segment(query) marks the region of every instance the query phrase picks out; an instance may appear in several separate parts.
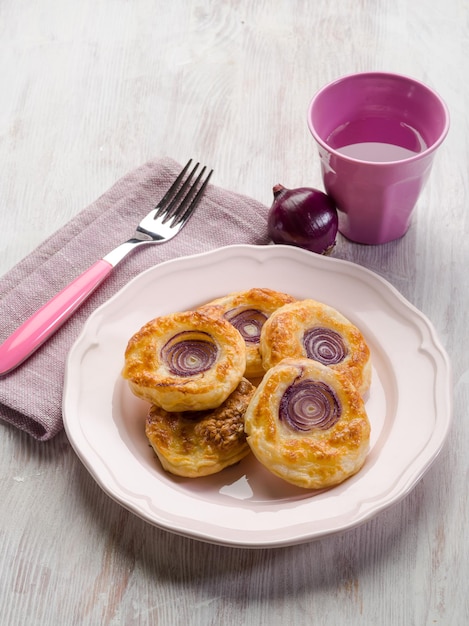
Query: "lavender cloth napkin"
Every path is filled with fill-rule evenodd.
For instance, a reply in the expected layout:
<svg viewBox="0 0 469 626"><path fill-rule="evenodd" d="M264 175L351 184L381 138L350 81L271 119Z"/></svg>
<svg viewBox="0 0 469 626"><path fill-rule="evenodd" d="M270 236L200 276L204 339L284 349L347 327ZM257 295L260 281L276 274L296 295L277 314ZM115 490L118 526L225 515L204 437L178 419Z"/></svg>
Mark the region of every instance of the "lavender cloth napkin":
<svg viewBox="0 0 469 626"><path fill-rule="evenodd" d="M51 439L63 428L62 413L62 394L65 365L67 354L91 312L142 271L162 261L201 252L235 243L264 244L268 242L266 227L267 208L253 199L225 190L210 184L194 216L174 239L163 245L143 247L127 257L70 320L34 354L14 371L0 378L0 418L27 432L36 439L44 441ZM132 235L135 226L148 211L155 206L181 169L181 165L167 158L150 161L121 178L103 195L47 240L0 279L0 343L43 304L95 261Z"/></svg>

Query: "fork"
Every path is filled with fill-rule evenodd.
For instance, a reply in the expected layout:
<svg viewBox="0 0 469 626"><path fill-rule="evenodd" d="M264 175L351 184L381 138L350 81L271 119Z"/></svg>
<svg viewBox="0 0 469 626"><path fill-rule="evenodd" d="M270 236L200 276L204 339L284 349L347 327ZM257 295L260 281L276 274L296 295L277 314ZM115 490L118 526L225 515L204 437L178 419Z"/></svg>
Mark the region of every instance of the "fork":
<svg viewBox="0 0 469 626"><path fill-rule="evenodd" d="M213 169L203 178L207 168L204 166L193 180L201 163L196 163L184 180L192 162L191 158L158 204L139 223L132 237L92 265L55 296L47 302L8 337L0 346L0 376L9 373L33 354L67 320L107 277L117 265L121 261L134 249L143 245L165 243L177 235L192 215L212 175Z"/></svg>

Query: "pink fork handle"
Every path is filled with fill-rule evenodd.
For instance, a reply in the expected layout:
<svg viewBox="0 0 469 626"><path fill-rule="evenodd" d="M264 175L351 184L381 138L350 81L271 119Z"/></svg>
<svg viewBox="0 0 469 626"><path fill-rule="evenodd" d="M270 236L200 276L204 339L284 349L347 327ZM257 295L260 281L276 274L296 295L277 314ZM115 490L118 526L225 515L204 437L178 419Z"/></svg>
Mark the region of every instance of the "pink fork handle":
<svg viewBox="0 0 469 626"><path fill-rule="evenodd" d="M0 375L8 373L24 361L66 321L86 299L104 280L112 270L114 266L102 259L95 263L44 305L20 326L0 347Z"/></svg>

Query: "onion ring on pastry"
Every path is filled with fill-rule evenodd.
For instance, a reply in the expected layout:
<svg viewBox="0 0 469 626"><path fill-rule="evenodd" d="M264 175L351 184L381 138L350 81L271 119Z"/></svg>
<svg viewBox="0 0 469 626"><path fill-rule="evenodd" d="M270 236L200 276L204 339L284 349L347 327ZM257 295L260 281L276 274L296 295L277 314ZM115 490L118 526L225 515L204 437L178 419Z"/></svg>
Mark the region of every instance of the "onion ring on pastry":
<svg viewBox="0 0 469 626"><path fill-rule="evenodd" d="M125 353L125 363L122 373L134 394L169 411L203 410L217 407L234 391L243 376L245 368L245 344L239 332L226 320L215 320L199 312L187 311L156 318L146 324L129 340Z"/></svg>
<svg viewBox="0 0 469 626"><path fill-rule="evenodd" d="M188 477L199 477L216 473L240 460L250 453L250 448L246 441L244 429L244 414L256 387L243 378L235 390L217 409L198 412L168 412L154 405L150 409L145 428L145 433L164 469L176 475Z"/></svg>
<svg viewBox="0 0 469 626"><path fill-rule="evenodd" d="M259 346L260 336L262 327L270 315L282 306L296 300L291 296L284 293L264 288L255 288L245 291L235 292L216 299L196 309L216 319L225 318L241 333L246 344L246 366L245 377L252 378L263 376L264 372Z"/></svg>
<svg viewBox="0 0 469 626"><path fill-rule="evenodd" d="M359 470L364 463L369 446L370 426L362 397L346 374L339 372L310 359L286 359L266 373L251 401L245 416L245 429L248 443L257 459L274 474L292 484L309 489L319 489L339 484Z"/></svg>
<svg viewBox="0 0 469 626"><path fill-rule="evenodd" d="M333 307L311 299L306 299L286 305L274 312L264 325L261 333L260 348L265 369L269 369L285 358L297 358L306 357L320 362L335 370L347 372L362 396L368 391L371 381L371 360L369 348L360 330Z"/></svg>

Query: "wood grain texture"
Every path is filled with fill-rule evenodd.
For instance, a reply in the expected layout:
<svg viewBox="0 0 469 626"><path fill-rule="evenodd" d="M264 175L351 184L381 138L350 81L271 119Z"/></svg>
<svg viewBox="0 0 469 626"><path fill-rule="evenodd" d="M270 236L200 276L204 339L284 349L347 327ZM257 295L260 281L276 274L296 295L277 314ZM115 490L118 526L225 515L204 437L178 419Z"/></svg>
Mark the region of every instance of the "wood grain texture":
<svg viewBox="0 0 469 626"><path fill-rule="evenodd" d="M439 91L451 110L451 129L418 205L412 227L403 239L379 247L360 246L340 239L335 255L362 265L385 277L431 319L452 360L454 381L454 423L446 445L429 471L405 499L354 530L306 545L274 550L230 549L187 539L150 527L107 497L82 466L63 433L44 445L4 424L0 424L0 624L79 625L249 626L290 624L456 626L469 622L467 583L469 577L468 504L469 373L467 351L469 192L469 88L465 73L469 51L469 4L461 0L446 1L304 0L152 0L53 1L2 0L0 7L0 272L7 270L128 171L153 157L168 155L182 162L190 155L211 163L216 183L270 204L273 184L321 186L318 157L306 125L306 111L313 93L326 82L346 73L365 70L394 71L421 79Z"/></svg>

